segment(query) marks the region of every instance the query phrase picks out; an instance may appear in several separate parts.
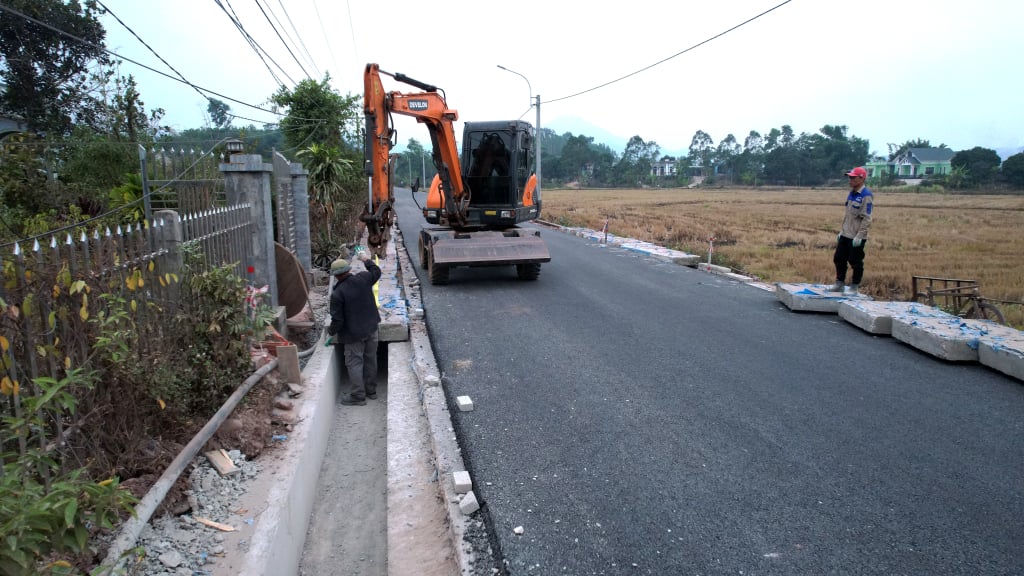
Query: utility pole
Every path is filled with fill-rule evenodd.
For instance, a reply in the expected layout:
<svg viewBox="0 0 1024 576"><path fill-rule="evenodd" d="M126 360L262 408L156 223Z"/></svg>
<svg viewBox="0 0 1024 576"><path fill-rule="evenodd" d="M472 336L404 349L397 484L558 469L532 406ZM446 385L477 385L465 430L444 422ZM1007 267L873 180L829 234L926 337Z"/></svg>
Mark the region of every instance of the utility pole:
<svg viewBox="0 0 1024 576"><path fill-rule="evenodd" d="M541 102L539 93L536 97L536 180L537 178L535 193L536 201L540 202L542 198L541 193L542 172L541 168L542 162L541 121Z"/></svg>
<svg viewBox="0 0 1024 576"><path fill-rule="evenodd" d="M536 152L536 181L535 198L538 202L541 200L542 164L541 125L540 105L541 103L539 94L534 97L532 93L532 86L527 78L522 74L498 64L497 67L501 69L517 75L521 77L527 82L530 95L530 107L536 106L536 136L535 140Z"/></svg>

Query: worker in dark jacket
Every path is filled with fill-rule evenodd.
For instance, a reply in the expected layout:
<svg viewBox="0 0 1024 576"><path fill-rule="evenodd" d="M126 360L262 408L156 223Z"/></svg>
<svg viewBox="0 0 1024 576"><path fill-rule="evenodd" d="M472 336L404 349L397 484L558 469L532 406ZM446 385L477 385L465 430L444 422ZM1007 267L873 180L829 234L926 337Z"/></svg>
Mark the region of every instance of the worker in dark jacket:
<svg viewBox="0 0 1024 576"><path fill-rule="evenodd" d="M342 395L340 402L345 405L366 405L366 398L376 399L378 328L380 317L373 289L381 275L381 270L370 258L366 250L357 252L356 257L364 263L366 271L353 273L349 262L341 258L332 263L330 273L336 280L330 299L331 322L328 328L328 334L333 337L336 353L342 351L337 347L343 347L343 355L351 386L350 393Z"/></svg>

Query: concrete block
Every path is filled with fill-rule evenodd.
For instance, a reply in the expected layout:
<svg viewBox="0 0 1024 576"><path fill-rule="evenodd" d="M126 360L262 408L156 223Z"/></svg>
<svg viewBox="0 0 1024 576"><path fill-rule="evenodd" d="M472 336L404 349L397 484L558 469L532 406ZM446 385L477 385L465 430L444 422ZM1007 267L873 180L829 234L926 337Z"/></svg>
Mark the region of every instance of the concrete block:
<svg viewBox="0 0 1024 576"><path fill-rule="evenodd" d="M276 350L276 355L279 361L278 369L281 379L284 383L301 383L301 369L298 357L297 347L294 344L286 346L278 346Z"/></svg>
<svg viewBox="0 0 1024 576"><path fill-rule="evenodd" d="M272 323L273 326L281 336L287 339L288 337L287 317L286 308L283 306L278 306L273 310L275 311Z"/></svg>
<svg viewBox="0 0 1024 576"><path fill-rule="evenodd" d="M697 264L697 268L702 271L719 274L724 274L731 273L731 269L726 267L710 264L703 262Z"/></svg>
<svg viewBox="0 0 1024 576"><path fill-rule="evenodd" d="M914 302L903 302L877 301L858 299L845 299L840 302L838 309L838 315L850 323L872 334L892 335L892 317L945 317L952 318L952 316L938 308Z"/></svg>
<svg viewBox="0 0 1024 576"><path fill-rule="evenodd" d="M684 255L676 255L672 257L672 261L677 264L685 266L692 266L696 265L699 261L700 257L696 255L692 255L684 253L681 253Z"/></svg>
<svg viewBox="0 0 1024 576"><path fill-rule="evenodd" d="M459 396L456 398L459 410L464 412L469 411L473 411L474 407L472 400L470 396Z"/></svg>
<svg viewBox="0 0 1024 576"><path fill-rule="evenodd" d="M990 327L999 325L986 321L971 321L952 316L944 318L907 316L907 317L892 317L892 334L894 338L941 359L949 361L962 361L977 362L979 358L978 349L983 335L988 333Z"/></svg>
<svg viewBox="0 0 1024 576"><path fill-rule="evenodd" d="M1003 326L998 326L980 339L978 352L980 363L1017 379L1024 380L1024 332Z"/></svg>
<svg viewBox="0 0 1024 576"><path fill-rule="evenodd" d="M468 471L455 471L453 474L453 482L456 493L463 494L470 492L472 489L472 481Z"/></svg>
<svg viewBox="0 0 1024 576"><path fill-rule="evenodd" d="M738 281L743 282L748 282L752 280L751 277L736 273L730 272L724 274L725 277Z"/></svg>
<svg viewBox="0 0 1024 576"><path fill-rule="evenodd" d="M464 515L470 515L480 509L480 506L474 492L470 491L459 501L459 508Z"/></svg>
<svg viewBox="0 0 1024 576"><path fill-rule="evenodd" d="M820 312L837 314L840 303L846 300L872 300L869 296L862 294L852 295L844 293L827 292L829 285L813 284L776 283L776 293L780 301L791 310L803 312Z"/></svg>

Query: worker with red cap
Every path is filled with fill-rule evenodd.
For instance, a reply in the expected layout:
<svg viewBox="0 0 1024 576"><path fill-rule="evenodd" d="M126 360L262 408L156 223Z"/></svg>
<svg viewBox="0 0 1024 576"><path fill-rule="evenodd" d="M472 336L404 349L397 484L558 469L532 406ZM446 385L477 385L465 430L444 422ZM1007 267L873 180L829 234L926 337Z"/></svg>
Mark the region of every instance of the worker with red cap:
<svg viewBox="0 0 1024 576"><path fill-rule="evenodd" d="M837 242L833 259L836 275L835 283L829 288L829 292L843 292L848 268L852 268L852 277L848 292L853 295L858 294L864 270L865 247L872 218L873 193L865 184L867 173L864 167L857 167L845 173L849 179L850 189L845 204L845 214L840 233L837 236Z"/></svg>

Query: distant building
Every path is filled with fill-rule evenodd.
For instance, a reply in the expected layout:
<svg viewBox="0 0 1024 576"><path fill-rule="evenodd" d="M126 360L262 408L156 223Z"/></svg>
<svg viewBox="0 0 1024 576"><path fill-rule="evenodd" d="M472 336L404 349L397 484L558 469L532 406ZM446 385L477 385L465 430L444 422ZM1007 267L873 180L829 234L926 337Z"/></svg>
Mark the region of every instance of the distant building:
<svg viewBox="0 0 1024 576"><path fill-rule="evenodd" d="M677 164L675 160L669 160L660 160L653 163L651 167L651 175L656 177L675 176L677 171Z"/></svg>
<svg viewBox="0 0 1024 576"><path fill-rule="evenodd" d="M899 156L890 161L876 161L870 162L865 165L869 178L880 177L884 174L890 174L897 178L914 179L924 179L934 176L949 175L952 170L951 160L955 154L953 150L946 148L909 148Z"/></svg>

